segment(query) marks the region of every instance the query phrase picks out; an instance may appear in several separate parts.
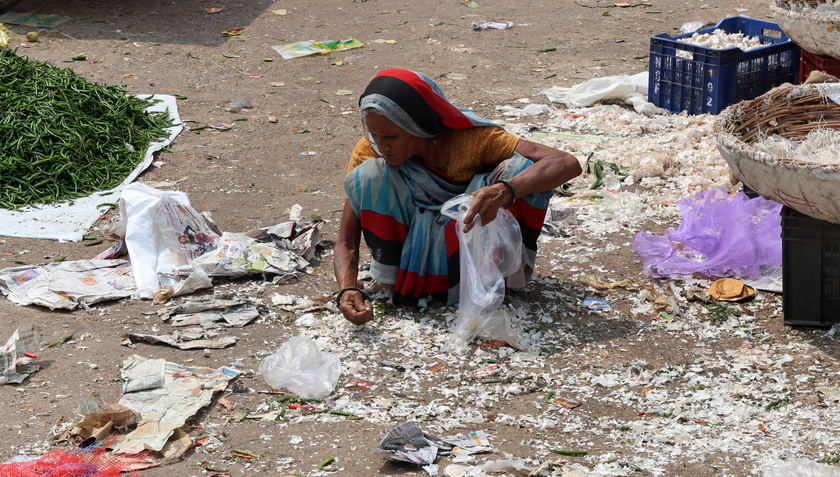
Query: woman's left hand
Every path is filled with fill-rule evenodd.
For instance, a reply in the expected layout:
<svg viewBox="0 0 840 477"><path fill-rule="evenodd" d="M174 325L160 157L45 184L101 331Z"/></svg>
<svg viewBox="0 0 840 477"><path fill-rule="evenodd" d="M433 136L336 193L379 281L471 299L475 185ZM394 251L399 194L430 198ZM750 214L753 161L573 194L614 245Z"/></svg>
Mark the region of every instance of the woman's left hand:
<svg viewBox="0 0 840 477"><path fill-rule="evenodd" d="M471 194L475 200L466 214L464 220L464 232L467 233L477 224L485 225L493 221L496 217L500 208L504 205L510 203L514 199L511 195L510 189L503 184L499 183L480 188Z"/></svg>
<svg viewBox="0 0 840 477"><path fill-rule="evenodd" d="M542 144L522 139L517 143L515 151L534 162L514 177L507 179L509 185L500 182L481 188L471 194L476 198L464 220L465 227L463 231L467 232L473 228L476 222L476 214L480 219L480 224L487 224L496 218L499 208L512 203L517 197L512 197L514 189L518 197L526 197L534 193L551 190L581 174L582 170L580 163L573 155Z"/></svg>

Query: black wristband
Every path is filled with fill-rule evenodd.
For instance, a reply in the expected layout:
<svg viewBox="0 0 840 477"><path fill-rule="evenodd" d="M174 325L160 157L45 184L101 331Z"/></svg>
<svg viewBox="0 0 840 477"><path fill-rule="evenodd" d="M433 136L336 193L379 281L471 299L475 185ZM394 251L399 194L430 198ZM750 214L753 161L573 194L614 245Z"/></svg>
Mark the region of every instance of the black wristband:
<svg viewBox="0 0 840 477"><path fill-rule="evenodd" d="M499 183L503 184L508 188L510 192L512 197L510 201L510 202L505 205L503 205L504 208L508 208L512 206L514 203L516 199L516 195L514 187L507 181L502 179L497 179L494 183L494 184L498 184Z"/></svg>
<svg viewBox="0 0 840 477"><path fill-rule="evenodd" d="M341 304L341 298L344 292L353 290L361 293L364 300L369 300L368 295L364 291L364 290L358 287L353 286L349 286L341 289L337 293L336 300L336 304L339 308Z"/></svg>

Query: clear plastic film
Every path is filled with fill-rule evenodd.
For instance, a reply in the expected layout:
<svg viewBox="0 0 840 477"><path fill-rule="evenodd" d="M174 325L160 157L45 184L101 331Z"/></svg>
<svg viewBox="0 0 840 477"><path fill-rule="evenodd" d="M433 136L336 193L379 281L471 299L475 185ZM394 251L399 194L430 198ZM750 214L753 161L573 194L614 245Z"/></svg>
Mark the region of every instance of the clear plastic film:
<svg viewBox="0 0 840 477"><path fill-rule="evenodd" d="M458 315L453 332L444 347L444 351L461 351L476 337L502 340L517 348L522 347L518 334L511 324L511 317L503 305L505 293L505 277L518 271L522 265L522 240L518 222L506 209L500 209L496 219L485 225L479 223L467 233L463 232L465 216L474 199L471 195L459 195L443 204L441 212L457 221L457 233L459 241L460 266L461 270Z"/></svg>

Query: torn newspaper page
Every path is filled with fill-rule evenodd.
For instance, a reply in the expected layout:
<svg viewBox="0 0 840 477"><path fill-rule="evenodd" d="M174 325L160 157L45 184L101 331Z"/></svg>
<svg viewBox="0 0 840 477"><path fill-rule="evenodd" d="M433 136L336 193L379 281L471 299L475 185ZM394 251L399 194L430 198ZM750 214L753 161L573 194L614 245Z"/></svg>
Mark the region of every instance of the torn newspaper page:
<svg viewBox="0 0 840 477"><path fill-rule="evenodd" d="M307 224L302 224L296 221L292 221L273 226L265 230L264 235L259 235L255 238L265 241L265 238L270 238L272 242L280 248L292 250L296 251L305 260L310 261L315 257L316 248L320 243L320 227L323 221L314 221Z"/></svg>
<svg viewBox="0 0 840 477"><path fill-rule="evenodd" d="M234 336L219 336L217 333L199 326L176 330L169 334L149 334L129 333L123 336L131 340L145 341L151 343L161 343L176 347L183 350L194 349L221 349L234 344L238 341L238 337Z"/></svg>
<svg viewBox="0 0 840 477"><path fill-rule="evenodd" d="M67 442L77 447L83 448L99 442L108 451L119 444L125 436L135 428L140 419L139 413L122 405L114 403L107 403L96 393L91 393L74 412L83 418L57 438L57 442ZM181 429L176 429L160 451L136 454L111 454L109 461L123 460L131 464L123 470L138 470L166 464L180 459L186 451L192 447L192 441L188 434ZM157 367L159 363L154 363L153 367ZM160 360L165 366L165 361Z"/></svg>
<svg viewBox="0 0 840 477"><path fill-rule="evenodd" d="M187 419L193 416L203 407L211 403L214 394L225 389L230 381L240 374L237 370L225 367L216 369L184 366L169 362L164 362L163 377L163 385L155 388L146 388L152 382L160 382L160 365L157 359L151 364L146 364L149 360L140 356L134 355L124 361L121 373L126 389L142 389L134 392L125 392L118 403L139 413L142 418L135 430L126 435L114 448L114 452L133 454L146 450L161 451L175 431L183 426ZM153 369L155 375L149 374Z"/></svg>
<svg viewBox="0 0 840 477"><path fill-rule="evenodd" d="M308 266L309 262L302 258L296 251L278 248L274 243L262 243L247 235L228 232L224 232L219 240L216 248L198 257L189 264L173 268L172 272L176 275L188 275L196 269L201 269L209 276L236 277L259 273L269 274L296 274Z"/></svg>
<svg viewBox="0 0 840 477"><path fill-rule="evenodd" d="M477 431L472 431L465 435L458 435L446 438L446 442L454 446L453 452L460 450L467 454L474 454L492 452L493 450L488 437L484 431L479 430Z"/></svg>
<svg viewBox="0 0 840 477"><path fill-rule="evenodd" d="M21 326L12 334L0 352L0 383L11 384L20 384L31 375L40 370L40 366L29 364L30 358L23 356L29 351L36 348L40 342L42 337L42 333L40 328L29 323Z"/></svg>
<svg viewBox="0 0 840 477"><path fill-rule="evenodd" d="M214 322L229 327L243 327L261 315L256 304L245 298L228 300L209 297L201 297L196 299L186 300L182 304L161 309L158 313L164 320L170 320L172 326L178 327L199 325L203 328L215 328Z"/></svg>
<svg viewBox="0 0 840 477"><path fill-rule="evenodd" d="M8 268L0 271L0 289L10 301L23 305L40 305L53 309L72 309L104 301L124 298L132 295L136 291L130 263L125 260L81 260Z"/></svg>

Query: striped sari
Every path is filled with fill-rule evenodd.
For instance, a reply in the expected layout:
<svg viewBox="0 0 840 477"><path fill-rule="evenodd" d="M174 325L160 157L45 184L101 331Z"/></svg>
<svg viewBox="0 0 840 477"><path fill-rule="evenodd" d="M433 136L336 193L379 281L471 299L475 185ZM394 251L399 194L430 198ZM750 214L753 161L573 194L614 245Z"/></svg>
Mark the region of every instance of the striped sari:
<svg viewBox="0 0 840 477"><path fill-rule="evenodd" d="M458 302L460 271L456 222L440 213L440 207L446 200L463 193L470 193L499 179L508 179L522 172L532 162L517 153L512 158L503 162L493 172L477 175L470 181L456 181L414 160L410 160L397 167L388 166L382 158L371 158L350 172L343 181L352 208L361 221L363 236L371 255L371 277L381 283L393 287L393 300L396 305L417 306L421 299L430 299L451 305ZM520 198L508 209L519 223L523 239L523 265L532 270L535 262L537 241L545 216L552 190Z"/></svg>

